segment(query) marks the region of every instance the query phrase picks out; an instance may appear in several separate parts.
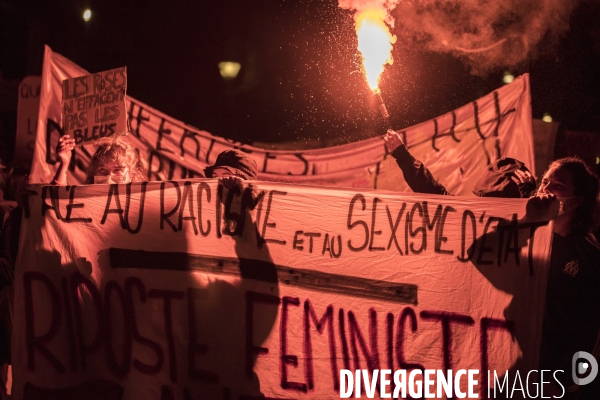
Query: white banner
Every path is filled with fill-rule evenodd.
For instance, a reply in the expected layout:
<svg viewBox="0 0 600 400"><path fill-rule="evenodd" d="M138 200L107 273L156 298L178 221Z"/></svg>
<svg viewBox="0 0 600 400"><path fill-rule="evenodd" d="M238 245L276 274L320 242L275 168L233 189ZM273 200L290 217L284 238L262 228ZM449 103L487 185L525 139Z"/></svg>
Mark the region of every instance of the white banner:
<svg viewBox="0 0 600 400"><path fill-rule="evenodd" d="M15 278L14 328L12 353L15 399L171 399L314 398L340 398L340 369L407 369L477 369L475 392L487 399L487 370L500 374L519 370L522 377L537 365L551 232L551 225L518 225L516 220L524 212L526 200L403 194L393 192L329 188L249 181L238 193L218 187L216 180L181 180L123 185L35 186L25 208ZM464 392L468 383L459 382Z"/></svg>
<svg viewBox="0 0 600 400"><path fill-rule="evenodd" d="M385 189L399 191L410 191L403 179L401 171L386 150L381 136L344 145L308 151L270 151L226 140L178 121L133 98L127 97L131 132L125 139L140 151L141 156L150 166L148 176L150 180L165 180L201 177L206 166L213 164L220 151L236 147L248 152L258 163L260 180L345 187ZM412 154L423 162L451 194L471 195L474 184L489 163L501 157L512 157L522 161L535 173L529 86L529 78L526 73L512 83L450 113L401 131ZM58 138L62 131L60 124L62 88L61 80L87 74L85 70L46 47L42 77L42 86L32 182L49 183L54 176L57 161L55 149ZM84 182L86 168L94 151L93 146L84 146L75 151L69 171L69 183L74 184Z"/></svg>
<svg viewBox="0 0 600 400"><path fill-rule="evenodd" d="M66 79L62 83L62 131L73 138L76 146L86 143L93 143L102 138L119 136L128 134L128 127L126 106L127 72L126 67L123 67L89 75Z"/></svg>
<svg viewBox="0 0 600 400"><path fill-rule="evenodd" d="M28 76L23 79L19 85L19 92L17 116L17 124L15 144L15 153L13 165L22 165L30 167L34 151L37 128L37 120L39 109L41 76Z"/></svg>

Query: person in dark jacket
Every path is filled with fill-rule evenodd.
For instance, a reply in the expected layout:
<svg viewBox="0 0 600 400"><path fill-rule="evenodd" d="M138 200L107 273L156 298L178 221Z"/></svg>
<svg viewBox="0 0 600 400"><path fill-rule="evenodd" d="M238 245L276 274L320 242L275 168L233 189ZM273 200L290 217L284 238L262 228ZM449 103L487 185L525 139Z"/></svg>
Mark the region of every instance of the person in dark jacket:
<svg viewBox="0 0 600 400"><path fill-rule="evenodd" d="M585 373L581 376L575 354L584 352L597 361L600 354L600 245L592 233L595 214L598 208L599 186L599 179L580 158L568 157L553 161L544 175L537 195L554 197L560 204L558 215L554 222L552 248L543 322L540 355L540 369L564 370L558 377L564 388L558 388L558 398L563 390L567 394L561 398L573 399L587 399L596 398L600 392L600 378L584 384ZM590 360L584 360L590 366Z"/></svg>

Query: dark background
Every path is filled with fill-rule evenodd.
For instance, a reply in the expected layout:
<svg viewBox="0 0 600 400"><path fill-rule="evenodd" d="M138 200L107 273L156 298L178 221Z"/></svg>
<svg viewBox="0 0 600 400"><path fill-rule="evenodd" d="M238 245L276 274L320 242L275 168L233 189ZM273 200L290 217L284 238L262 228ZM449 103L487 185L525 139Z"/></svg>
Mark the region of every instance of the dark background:
<svg viewBox="0 0 600 400"><path fill-rule="evenodd" d="M83 1L0 0L0 69L2 73L2 133L7 147L14 145L16 102L16 85L25 75L40 75L44 43L92 73L127 65L128 71L128 94L169 115L213 134L245 143L293 141L313 147L318 140L343 143L384 133L383 124L361 70L361 60L356 48L356 36L351 12L338 7L337 1L243 0L171 1L145 0ZM503 73L509 69L515 76L528 71L531 75L532 109L534 119L548 112L563 129L600 132L600 2L582 0L570 15L570 28L555 43L540 43L541 49L520 65L499 68L477 77L459 60L449 55L427 51L413 41L399 36L393 52L395 63L384 72L380 86L394 127L400 129L435 117L472 101L501 86ZM236 80L226 82L219 76L218 62L228 59L241 62L242 68ZM92 10L92 20L83 22L82 13L87 6Z"/></svg>

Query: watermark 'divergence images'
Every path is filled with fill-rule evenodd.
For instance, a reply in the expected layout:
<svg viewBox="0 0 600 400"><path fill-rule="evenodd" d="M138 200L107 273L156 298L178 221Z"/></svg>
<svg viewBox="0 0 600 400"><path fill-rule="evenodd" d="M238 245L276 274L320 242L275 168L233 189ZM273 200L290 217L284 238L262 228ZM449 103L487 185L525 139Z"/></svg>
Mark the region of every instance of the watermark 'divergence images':
<svg viewBox="0 0 600 400"><path fill-rule="evenodd" d="M485 397L489 399L498 398L563 398L567 392L560 380L561 374L565 374L565 370L532 370L522 374L518 371L499 374L495 371L487 371L487 379L480 375L478 369L440 370L431 369L419 370L410 370L400 369L393 371L389 369L376 369L371 371L360 369L354 371L344 369L340 371L340 398L421 398L480 398ZM590 354L580 350L572 357L572 378L574 383L581 386L591 383L598 376L598 361ZM551 385L554 391L550 397L547 390ZM488 395L482 397L480 391ZM559 393L555 392L558 387Z"/></svg>

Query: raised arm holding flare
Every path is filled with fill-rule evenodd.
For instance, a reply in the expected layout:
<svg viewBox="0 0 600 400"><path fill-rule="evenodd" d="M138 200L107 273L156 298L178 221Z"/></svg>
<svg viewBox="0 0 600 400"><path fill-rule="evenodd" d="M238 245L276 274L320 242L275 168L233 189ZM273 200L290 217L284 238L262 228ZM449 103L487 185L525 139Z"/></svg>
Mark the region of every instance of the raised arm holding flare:
<svg viewBox="0 0 600 400"><path fill-rule="evenodd" d="M473 193L478 196L483 197L528 198L535 193L535 178L521 161L506 157L498 160L488 166L481 176L473 189ZM395 159L402 172L407 183L414 192L447 195L451 195L442 184L437 181L423 163L412 156L398 133L389 129L384 137L386 148Z"/></svg>

